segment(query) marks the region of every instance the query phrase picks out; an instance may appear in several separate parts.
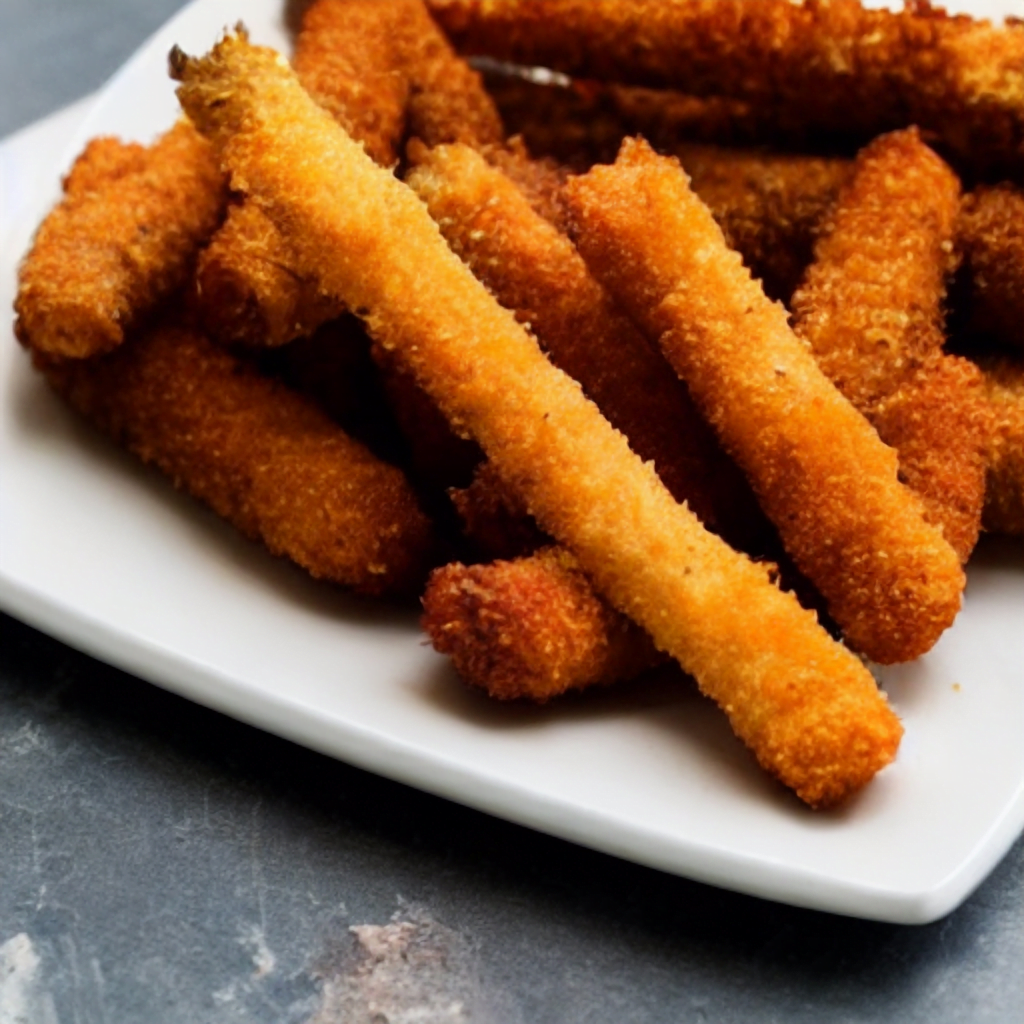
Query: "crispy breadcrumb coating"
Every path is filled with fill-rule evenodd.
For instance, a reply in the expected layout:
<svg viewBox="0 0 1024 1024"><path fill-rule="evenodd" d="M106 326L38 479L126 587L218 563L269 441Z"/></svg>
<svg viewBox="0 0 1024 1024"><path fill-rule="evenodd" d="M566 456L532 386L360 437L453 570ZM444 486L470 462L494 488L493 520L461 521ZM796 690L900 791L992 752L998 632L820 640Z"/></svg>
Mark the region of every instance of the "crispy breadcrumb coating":
<svg viewBox="0 0 1024 1024"><path fill-rule="evenodd" d="M184 282L199 246L209 238L222 216L225 194L223 179L207 141L184 119L148 148L107 138L92 141L80 155L64 183L64 197L42 223L19 271L19 288L15 303L17 337L32 349L57 357L83 358L118 347L128 331Z"/></svg>
<svg viewBox="0 0 1024 1024"><path fill-rule="evenodd" d="M685 0L501 0L428 0L429 6L461 52L551 68L578 77L678 89L688 94L733 96L772 113L784 135L802 131L853 137L863 142L880 133L914 124L937 134L944 148L978 171L1019 173L1024 166L1024 27L1012 23L1003 27L916 3L899 12L863 8L858 0Z"/></svg>
<svg viewBox="0 0 1024 1024"><path fill-rule="evenodd" d="M436 650L450 656L456 669L466 682L486 690L491 696L503 700L524 698L542 703L569 690L629 679L664 660L645 632L598 597L574 558L562 547L547 547L528 557L468 567L456 562L433 571L424 594L422 625Z"/></svg>
<svg viewBox="0 0 1024 1024"><path fill-rule="evenodd" d="M599 166L567 183L567 199L576 221L576 242L593 273L661 347L723 443L744 470L798 568L817 586L850 645L883 664L913 659L929 649L958 612L964 577L956 556L937 528L925 522L919 502L897 479L896 454L880 442L874 430L823 374L806 346L791 332L784 307L770 302L726 242L708 210L692 192L676 160L656 155L645 142L626 140L615 166Z"/></svg>
<svg viewBox="0 0 1024 1024"><path fill-rule="evenodd" d="M532 209L526 198L508 178L468 147L456 145L418 152L418 162L405 179L425 203L447 242L502 305L529 327L553 363L577 380L609 421L626 435L634 452L650 462L677 501L685 501L709 528L722 533L735 544L750 541L761 512L743 477L726 457L696 410L683 383L591 275L572 243Z"/></svg>
<svg viewBox="0 0 1024 1024"><path fill-rule="evenodd" d="M227 353L192 330L169 325L155 327L107 356L53 363L36 358L52 386L88 421L148 464L154 464L180 488L202 501L251 539L262 541L273 554L287 556L314 575L367 595L411 595L422 584L432 552L432 531L401 471L380 461L336 426L314 404Z"/></svg>
<svg viewBox="0 0 1024 1024"><path fill-rule="evenodd" d="M225 221L198 259L196 274L196 303L203 326L213 339L225 345L237 344L275 347L311 334L320 325L338 316L343 310L342 304L319 291L317 287L294 271L290 252L277 230L262 211L250 202L231 203Z"/></svg>
<svg viewBox="0 0 1024 1024"><path fill-rule="evenodd" d="M1019 187L1006 184L996 187L980 187L964 198L958 230L970 291L971 325L974 330L989 333L1001 343L1024 351L1024 194Z"/></svg>
<svg viewBox="0 0 1024 1024"><path fill-rule="evenodd" d="M432 144L463 140L477 146L496 146L504 137L501 120L477 73L454 52L420 0L316 0L303 14L293 62L298 77L313 99L331 114L385 168L396 165L406 133L412 131ZM244 202L236 206L202 258L197 281L200 317L214 338L224 343L276 346L309 334L320 324L344 312L342 304L309 284L296 270L291 252L266 216Z"/></svg>
<svg viewBox="0 0 1024 1024"><path fill-rule="evenodd" d="M397 161L406 123L406 111L411 86L397 45L404 22L421 5L415 0L317 0L304 11L292 61L301 82L311 96L341 124L352 137L362 142L370 156L382 166L393 166Z"/></svg>
<svg viewBox="0 0 1024 1024"><path fill-rule="evenodd" d="M986 529L996 533L1024 536L1024 362L1006 357L989 357L981 360L985 390L991 413L985 451L987 470L987 486L984 523Z"/></svg>
<svg viewBox="0 0 1024 1024"><path fill-rule="evenodd" d="M499 473L546 530L569 549L611 604L648 630L659 648L673 655L721 707L762 765L814 807L830 806L861 787L894 756L903 729L866 669L852 653L832 640L809 612L770 583L767 569L732 551L674 499L570 378L553 366L511 313L501 308L446 245L418 196L373 162L305 93L282 57L234 34L200 60L174 52L170 61L184 107L220 149L224 164L288 237L302 268L365 317L375 341L393 350L457 428L473 434Z"/></svg>
<svg viewBox="0 0 1024 1024"><path fill-rule="evenodd" d="M795 331L809 343L823 371L877 429L882 440L898 451L901 479L923 499L928 519L937 524L965 563L978 538L984 495L984 465L982 454L986 409L981 392L981 376L972 364L943 354L945 283L956 263L953 240L960 202L959 181L912 128L877 138L857 156L854 175L843 189L815 250L815 259L792 303Z"/></svg>
<svg viewBox="0 0 1024 1024"><path fill-rule="evenodd" d="M484 559L511 559L526 555L552 542L539 528L517 495L511 493L489 462L484 461L477 468L469 484L462 488L451 488L448 493L461 522L463 534Z"/></svg>

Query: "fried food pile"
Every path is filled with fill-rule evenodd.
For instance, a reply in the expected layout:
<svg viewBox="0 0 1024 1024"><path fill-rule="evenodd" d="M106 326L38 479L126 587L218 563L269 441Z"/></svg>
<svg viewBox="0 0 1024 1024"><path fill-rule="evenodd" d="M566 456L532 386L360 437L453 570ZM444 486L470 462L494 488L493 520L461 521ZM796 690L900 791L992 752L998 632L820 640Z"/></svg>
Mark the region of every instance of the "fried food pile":
<svg viewBox="0 0 1024 1024"><path fill-rule="evenodd" d="M315 0L304 10L291 62L235 29L205 56L169 55L184 116L151 147L98 138L80 156L22 265L15 332L50 385L78 413L254 539L320 578L379 599L422 595L424 630L466 681L498 698L540 701L633 677L671 660L719 705L758 763L814 809L845 802L896 756L903 727L862 659L890 665L927 653L959 612L967 561L982 529L1024 535L1024 261L1019 222L1024 94L1018 91L1024 29L946 17L920 4L900 14L863 10L855 0L671 2ZM483 75L464 55L492 58Z"/></svg>

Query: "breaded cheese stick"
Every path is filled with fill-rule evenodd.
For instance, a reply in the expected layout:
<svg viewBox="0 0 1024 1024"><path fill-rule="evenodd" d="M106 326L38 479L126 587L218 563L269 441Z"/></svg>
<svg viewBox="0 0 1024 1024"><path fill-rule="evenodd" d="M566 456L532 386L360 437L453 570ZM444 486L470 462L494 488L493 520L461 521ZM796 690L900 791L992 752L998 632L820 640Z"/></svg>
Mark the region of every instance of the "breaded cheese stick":
<svg viewBox="0 0 1024 1024"><path fill-rule="evenodd" d="M406 133L413 132L432 144L460 140L479 146L500 145L504 135L501 121L476 72L454 52L420 0L314 0L302 17L292 64L305 89L385 168L396 165ZM265 214L243 202L237 206L202 257L197 278L200 314L205 328L220 342L272 347L309 334L320 324L343 313L343 305L309 285L297 271L289 249Z"/></svg>
<svg viewBox="0 0 1024 1024"><path fill-rule="evenodd" d="M996 187L982 186L964 197L958 229L958 234L969 285L971 329L990 334L1002 344L1024 350L1024 193L1019 187L1004 184Z"/></svg>
<svg viewBox="0 0 1024 1024"><path fill-rule="evenodd" d="M378 459L334 424L311 402L217 347L193 330L160 324L105 357L52 363L45 356L36 360L53 387L88 421L147 463L155 465L179 487L204 503L250 538L261 541L274 555L285 555L315 576L367 595L411 595L422 585L432 552L432 530L402 472Z"/></svg>
<svg viewBox="0 0 1024 1024"><path fill-rule="evenodd" d="M986 409L981 390L981 375L971 363L943 353L945 283L955 265L954 233L960 206L960 184L951 170L920 138L915 128L879 137L857 155L853 177L841 191L830 220L815 247L815 258L791 303L796 333L808 342L823 371L877 429L882 440L898 452L901 479L922 499L928 519L939 527L964 563L973 549L980 530L986 474L982 454Z"/></svg>
<svg viewBox="0 0 1024 1024"><path fill-rule="evenodd" d="M577 562L564 548L551 546L526 557L469 567L455 562L433 571L424 594L422 625L436 650L450 656L462 679L500 700L523 698L542 703L568 691L630 679L664 660L645 632L598 597Z"/></svg>
<svg viewBox="0 0 1024 1024"><path fill-rule="evenodd" d="M746 482L721 450L679 378L593 278L570 240L534 211L512 181L466 145L452 145L417 151L407 182L424 201L447 242L500 302L530 328L553 363L579 382L612 425L625 434L633 450L644 460L650 460L673 497L690 505L704 524L748 551L762 514Z"/></svg>
<svg viewBox="0 0 1024 1024"><path fill-rule="evenodd" d="M567 184L566 191L580 251L596 277L660 346L726 448L745 472L798 568L818 587L850 644L879 663L910 660L927 651L956 616L965 579L956 556L937 528L925 522L919 501L898 482L896 455L821 371L807 347L792 333L784 307L769 301L735 252L730 250L709 211L692 192L676 160L657 156L645 142L626 140L615 166L598 166Z"/></svg>
<svg viewBox="0 0 1024 1024"><path fill-rule="evenodd" d="M899 13L864 8L858 0L813 0L800 4L787 0L532 0L429 0L430 8L462 52L550 68L578 77L678 89L687 94L732 96L771 112L785 134L801 130L862 140L914 123L937 135L944 147L975 170L1018 174L1024 165L1024 78L1024 27L949 16L925 4L912 4Z"/></svg>
<svg viewBox="0 0 1024 1024"><path fill-rule="evenodd" d="M42 223L19 271L15 330L22 343L55 357L82 358L118 347L129 330L184 281L199 246L209 238L220 220L226 196L222 177L207 141L184 119L148 148L101 138L88 144L66 179L64 197Z"/></svg>
<svg viewBox="0 0 1024 1024"><path fill-rule="evenodd" d="M985 450L987 472L984 528L995 533L1024 536L1024 364L1021 360L1004 357L990 357L981 360L986 395L991 411Z"/></svg>
<svg viewBox="0 0 1024 1024"><path fill-rule="evenodd" d="M500 306L445 243L418 196L378 166L304 93L284 59L234 34L200 60L173 51L171 65L184 107L220 149L225 167L288 236L302 268L354 309L361 310L376 341L395 352L454 425L475 437L501 476L550 534L570 549L612 605L647 629L658 647L674 656L728 715L734 729L763 765L813 807L831 806L861 787L894 756L903 729L866 669L852 653L832 640L808 611L769 582L768 573L706 531L691 511L679 505L570 378L553 366L511 313Z"/></svg>
<svg viewBox="0 0 1024 1024"><path fill-rule="evenodd" d="M293 66L304 87L353 137L363 143L369 155L382 166L393 166L399 157L411 87L398 46L405 20L417 12L418 0L316 0L304 11L294 47Z"/></svg>
<svg viewBox="0 0 1024 1024"><path fill-rule="evenodd" d="M298 338L309 336L316 328L341 314L344 306L295 272L290 251L274 225L257 206L246 202L230 204L225 221L198 258L196 272L197 307L205 330L219 343L276 347Z"/></svg>

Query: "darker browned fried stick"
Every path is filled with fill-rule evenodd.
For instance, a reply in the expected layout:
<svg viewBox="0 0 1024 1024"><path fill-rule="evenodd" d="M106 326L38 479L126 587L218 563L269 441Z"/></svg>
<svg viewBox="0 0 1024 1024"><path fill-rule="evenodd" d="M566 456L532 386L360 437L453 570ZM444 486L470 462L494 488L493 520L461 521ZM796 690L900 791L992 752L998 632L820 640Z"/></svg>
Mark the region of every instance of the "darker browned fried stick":
<svg viewBox="0 0 1024 1024"><path fill-rule="evenodd" d="M88 144L65 181L65 197L44 220L20 269L15 330L22 343L54 357L82 358L118 347L129 330L184 281L199 246L212 234L221 216L225 197L223 179L208 143L184 119L149 148L102 138Z"/></svg>
<svg viewBox="0 0 1024 1024"><path fill-rule="evenodd" d="M970 363L942 353L946 280L955 264L953 238L959 210L959 183L953 173L921 140L916 130L906 130L876 139L858 155L852 180L842 189L834 211L815 249L815 260L792 302L796 332L808 341L824 372L877 429L882 439L899 453L901 479L923 500L929 520L939 526L964 562L977 542L984 496L983 442L986 412L979 371Z"/></svg>
<svg viewBox="0 0 1024 1024"><path fill-rule="evenodd" d="M291 255L284 240L263 213L251 203L239 202L231 205L224 223L198 258L196 274L196 303L204 329L219 343L276 347L298 338L308 336L320 325L338 316L342 310L341 304L329 296L320 293L317 287L293 269Z"/></svg>
<svg viewBox="0 0 1024 1024"><path fill-rule="evenodd" d="M432 531L401 471L383 463L332 423L315 405L208 342L199 333L173 326L158 326L106 356L53 364L44 357L36 360L54 388L85 418L147 463L155 465L178 486L206 504L251 539L261 540L272 553L289 557L312 574L368 595L411 595L422 583L432 550Z"/></svg>
<svg viewBox="0 0 1024 1024"><path fill-rule="evenodd" d="M525 698L541 702L571 690L628 679L665 660L642 630L598 597L574 558L564 548L548 547L527 558L467 567L456 562L433 571L423 598L423 626L436 650L449 655L462 678L499 699Z"/></svg>
<svg viewBox="0 0 1024 1024"><path fill-rule="evenodd" d="M984 376L984 386L991 413L985 447L987 473L984 524L986 529L996 533L1024 536L1024 365L1019 358L991 357L980 360Z"/></svg>
<svg viewBox="0 0 1024 1024"><path fill-rule="evenodd" d="M945 148L977 171L1019 173L1024 165L1024 83L1019 72L1024 60L1024 26L998 27L916 3L898 13L863 8L858 0L811 0L799 5L787 0L620 0L595 4L592 0L429 0L431 9L462 52L552 68L577 77L679 89L687 94L731 96L772 112L784 132L817 132L866 140L882 132L915 124L937 134Z"/></svg>
<svg viewBox="0 0 1024 1024"><path fill-rule="evenodd" d="M1006 184L996 187L980 187L964 199L958 231L969 283L971 325L974 330L989 333L1002 343L1024 351L1024 194L1019 187Z"/></svg>

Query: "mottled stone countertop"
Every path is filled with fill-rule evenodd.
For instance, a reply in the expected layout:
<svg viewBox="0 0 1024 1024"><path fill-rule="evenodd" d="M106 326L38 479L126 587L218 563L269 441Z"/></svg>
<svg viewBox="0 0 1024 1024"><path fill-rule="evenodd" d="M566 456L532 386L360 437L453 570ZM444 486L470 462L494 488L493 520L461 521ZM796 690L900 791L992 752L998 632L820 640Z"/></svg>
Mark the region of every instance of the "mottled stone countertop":
<svg viewBox="0 0 1024 1024"><path fill-rule="evenodd" d="M412 1023L483 1021L489 1024L638 1024L704 1022L1019 1024L1024 1018L1024 843L1019 841L982 887L950 917L923 928L870 923L781 906L668 876L544 836L362 772L216 714L91 659L6 616L0 616L0 1024ZM180 0L1 0L0 5L0 137L92 91L176 8Z"/></svg>

